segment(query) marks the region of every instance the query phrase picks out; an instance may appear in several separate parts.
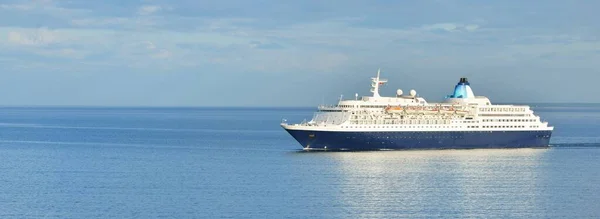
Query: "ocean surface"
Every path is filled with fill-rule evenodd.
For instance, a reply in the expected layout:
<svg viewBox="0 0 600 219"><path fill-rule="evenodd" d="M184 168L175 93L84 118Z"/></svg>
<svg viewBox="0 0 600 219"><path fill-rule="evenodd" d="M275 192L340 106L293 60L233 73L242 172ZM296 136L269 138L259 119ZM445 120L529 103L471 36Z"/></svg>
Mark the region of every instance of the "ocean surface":
<svg viewBox="0 0 600 219"><path fill-rule="evenodd" d="M555 127L551 149L453 150L358 152L301 152L301 146L278 125L284 117L290 122L299 122L312 116L314 108L62 108L8 107L0 108L0 218L600 218L600 104L532 104L538 115Z"/></svg>

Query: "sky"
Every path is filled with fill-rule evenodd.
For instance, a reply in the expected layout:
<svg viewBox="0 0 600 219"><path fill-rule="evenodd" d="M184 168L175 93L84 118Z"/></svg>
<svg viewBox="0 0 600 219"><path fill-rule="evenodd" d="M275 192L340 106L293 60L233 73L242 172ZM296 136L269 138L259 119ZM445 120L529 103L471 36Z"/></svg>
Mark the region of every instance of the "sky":
<svg viewBox="0 0 600 219"><path fill-rule="evenodd" d="M389 81L381 90L382 96L393 96L397 89L415 89L418 94L431 102L440 101L453 90L460 77L468 77L475 94L489 97L492 102L600 102L596 89L600 81L600 28L599 1L557 0L532 1L426 0L403 1L377 0L288 1L282 0L163 0L108 0L100 1L78 0L0 0L0 105L9 106L313 106L323 103L334 103L343 95L348 98L370 95L370 79L379 69Z"/></svg>

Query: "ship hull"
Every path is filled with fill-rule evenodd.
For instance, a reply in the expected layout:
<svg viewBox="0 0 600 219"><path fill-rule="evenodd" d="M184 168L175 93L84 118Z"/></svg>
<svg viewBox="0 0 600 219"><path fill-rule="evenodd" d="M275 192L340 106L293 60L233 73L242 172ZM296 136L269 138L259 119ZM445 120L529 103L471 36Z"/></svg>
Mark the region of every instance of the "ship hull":
<svg viewBox="0 0 600 219"><path fill-rule="evenodd" d="M548 147L552 131L452 131L422 131L418 132L410 131L361 132L318 131L297 130L285 129L289 134L296 139L305 150L399 150L422 149L466 149L489 148L535 148Z"/></svg>

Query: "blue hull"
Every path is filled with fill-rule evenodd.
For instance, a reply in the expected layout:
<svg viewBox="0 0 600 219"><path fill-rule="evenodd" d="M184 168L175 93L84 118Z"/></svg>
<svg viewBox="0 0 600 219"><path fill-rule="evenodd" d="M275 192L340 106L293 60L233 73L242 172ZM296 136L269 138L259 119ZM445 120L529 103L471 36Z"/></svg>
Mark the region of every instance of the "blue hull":
<svg viewBox="0 0 600 219"><path fill-rule="evenodd" d="M419 149L464 149L487 148L529 148L548 147L552 131L451 131L429 132L339 132L317 131L289 130L285 129L306 149L323 150L392 150Z"/></svg>

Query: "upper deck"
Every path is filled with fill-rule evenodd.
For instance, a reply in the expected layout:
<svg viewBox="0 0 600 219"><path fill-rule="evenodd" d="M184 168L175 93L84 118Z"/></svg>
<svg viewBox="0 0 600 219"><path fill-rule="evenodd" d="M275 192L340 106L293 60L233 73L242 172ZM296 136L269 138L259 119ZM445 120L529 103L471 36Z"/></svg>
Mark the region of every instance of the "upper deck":
<svg viewBox="0 0 600 219"><path fill-rule="evenodd" d="M346 100L340 99L336 105L320 105L315 115L310 121L294 125L295 127L302 126L313 128L338 129L342 130L355 129L368 130L374 127L384 130L389 128L401 130L411 130L415 129L424 130L434 129L453 130L501 130L552 129L548 124L535 115L528 105L493 105L486 96L475 96L466 78L461 78L459 83L455 87L453 94L447 96L442 102L430 103L423 98L418 96L415 90L411 90L407 96L399 89L394 97L383 97L379 95L379 87L388 81L379 78L379 71L376 78L372 78L371 91L374 96L364 96L359 99L357 93L354 99Z"/></svg>

